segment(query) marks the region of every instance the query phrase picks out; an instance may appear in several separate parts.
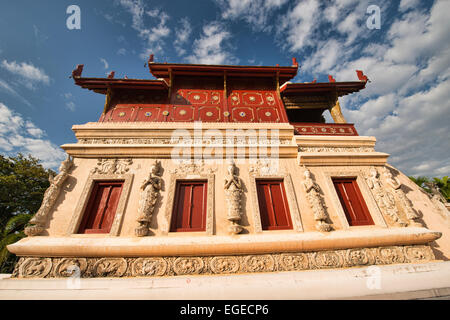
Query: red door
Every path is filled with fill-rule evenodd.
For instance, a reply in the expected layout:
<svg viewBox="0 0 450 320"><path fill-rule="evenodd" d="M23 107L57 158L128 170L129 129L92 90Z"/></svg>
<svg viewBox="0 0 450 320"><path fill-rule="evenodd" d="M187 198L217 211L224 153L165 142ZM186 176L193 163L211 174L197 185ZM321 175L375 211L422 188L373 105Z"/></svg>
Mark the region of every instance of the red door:
<svg viewBox="0 0 450 320"><path fill-rule="evenodd" d="M258 199L262 228L264 230L277 230L292 229L292 224L288 204L284 187L283 180L256 180Z"/></svg>
<svg viewBox="0 0 450 320"><path fill-rule="evenodd" d="M109 233L115 216L123 185L123 181L100 181L95 183L81 223L79 229L78 233Z"/></svg>
<svg viewBox="0 0 450 320"><path fill-rule="evenodd" d="M206 230L206 220L207 198L207 181L177 181L175 196L174 207L172 215L170 232L181 232L204 231Z"/></svg>
<svg viewBox="0 0 450 320"><path fill-rule="evenodd" d="M374 224L368 209L363 198L359 188L356 182L356 178L347 178L343 179L332 179L335 187L346 216L350 226L370 225Z"/></svg>

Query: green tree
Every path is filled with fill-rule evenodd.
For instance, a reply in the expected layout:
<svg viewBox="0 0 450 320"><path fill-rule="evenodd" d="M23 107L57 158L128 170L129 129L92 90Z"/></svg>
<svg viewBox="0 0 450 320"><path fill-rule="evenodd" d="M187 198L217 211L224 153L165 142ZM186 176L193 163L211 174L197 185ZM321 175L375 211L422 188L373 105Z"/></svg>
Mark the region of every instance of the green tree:
<svg viewBox="0 0 450 320"><path fill-rule="evenodd" d="M416 184L420 187L423 188L426 192L431 193L431 190L424 184L430 182L430 180L428 177L422 176L418 176L417 178L413 176L409 176L410 179Z"/></svg>
<svg viewBox="0 0 450 320"><path fill-rule="evenodd" d="M11 272L17 258L6 250L6 246L19 240L24 237L23 229L31 218L38 210L41 204L44 192L49 186L48 176L54 171L46 169L38 162L40 161L30 155L26 157L19 153L16 157L6 157L0 154L0 272Z"/></svg>
<svg viewBox="0 0 450 320"><path fill-rule="evenodd" d="M417 178L413 176L408 177L420 187L430 194L433 192L430 188L430 184L434 184L438 187L441 194L445 197L447 201L450 201L450 181L447 176L442 177L444 178L439 178L435 177L431 179L427 177L423 176L418 176Z"/></svg>
<svg viewBox="0 0 450 320"><path fill-rule="evenodd" d="M448 178L448 176L444 176L443 178L433 178L433 182L438 186L440 191L444 197L445 197L448 202L450 201L450 181Z"/></svg>

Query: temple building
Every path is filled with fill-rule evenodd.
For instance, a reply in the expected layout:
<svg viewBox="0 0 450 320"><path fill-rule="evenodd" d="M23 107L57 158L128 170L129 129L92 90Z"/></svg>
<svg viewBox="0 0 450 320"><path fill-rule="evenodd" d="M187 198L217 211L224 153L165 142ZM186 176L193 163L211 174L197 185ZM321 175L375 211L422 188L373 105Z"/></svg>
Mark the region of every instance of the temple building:
<svg viewBox="0 0 450 320"><path fill-rule="evenodd" d="M147 65L155 80L118 78L111 72L107 78L83 77L83 65L78 65L72 74L75 85L105 96L105 106L85 106L99 109L98 121L72 126L78 142L62 145L68 157L61 165L59 174L51 179L41 207L25 231L28 236L7 249L20 257L12 278L53 278L70 277L76 268L82 278L113 277L157 277L254 274L405 264L413 265L450 259L450 215L444 206L439 206L404 174L387 163L389 155L375 149L376 137L359 135L353 123L347 123L339 105L339 98L365 89L369 78L357 70L353 81L339 82L329 75L328 82L291 83L300 68L294 58L291 66L247 66L156 63L151 55ZM328 111L335 123L326 123L324 116Z"/></svg>

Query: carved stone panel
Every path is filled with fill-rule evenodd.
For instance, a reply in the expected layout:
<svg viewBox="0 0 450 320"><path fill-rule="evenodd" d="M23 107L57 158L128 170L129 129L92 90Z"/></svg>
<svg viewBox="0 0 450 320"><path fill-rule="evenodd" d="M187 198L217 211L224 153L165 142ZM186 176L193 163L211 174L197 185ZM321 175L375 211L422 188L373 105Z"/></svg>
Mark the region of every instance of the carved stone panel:
<svg viewBox="0 0 450 320"><path fill-rule="evenodd" d="M124 275L126 271L127 267L127 261L122 258L102 258L96 262L93 268L93 272L96 277L120 277Z"/></svg>
<svg viewBox="0 0 450 320"><path fill-rule="evenodd" d="M15 267L12 278L29 278L33 277L44 278L73 276L74 267L79 267L80 277L153 277L181 275L200 275L271 272L356 267L363 267L373 265L384 265L402 263L423 263L435 260L431 247L426 245L413 245L409 246L396 246L369 248L358 248L309 252L296 252L246 255L237 255L204 257L200 256L166 257L110 258L49 258L21 257Z"/></svg>
<svg viewBox="0 0 450 320"><path fill-rule="evenodd" d="M132 263L131 268L131 276L138 276L142 277L147 276L161 276L165 274L167 270L168 266L167 262L162 258L138 258Z"/></svg>

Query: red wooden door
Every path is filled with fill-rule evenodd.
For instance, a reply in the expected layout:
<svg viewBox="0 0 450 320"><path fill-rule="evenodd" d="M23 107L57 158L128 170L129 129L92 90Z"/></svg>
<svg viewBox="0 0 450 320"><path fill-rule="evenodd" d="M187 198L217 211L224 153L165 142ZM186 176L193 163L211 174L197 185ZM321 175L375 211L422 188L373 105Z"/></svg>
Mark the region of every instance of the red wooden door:
<svg viewBox="0 0 450 320"><path fill-rule="evenodd" d="M115 216L123 185L123 181L100 181L95 183L83 217L83 219L80 225L78 233L109 233Z"/></svg>
<svg viewBox="0 0 450 320"><path fill-rule="evenodd" d="M350 226L370 225L374 224L366 204L363 198L359 188L356 182L356 178L347 178L343 179L332 179L335 187L346 216Z"/></svg>
<svg viewBox="0 0 450 320"><path fill-rule="evenodd" d="M177 181L175 196L174 207L172 215L170 232L181 232L204 231L206 230L206 220L207 198L207 181Z"/></svg>
<svg viewBox="0 0 450 320"><path fill-rule="evenodd" d="M256 180L258 199L262 228L264 230L277 230L292 229L292 223L285 191L282 180Z"/></svg>

